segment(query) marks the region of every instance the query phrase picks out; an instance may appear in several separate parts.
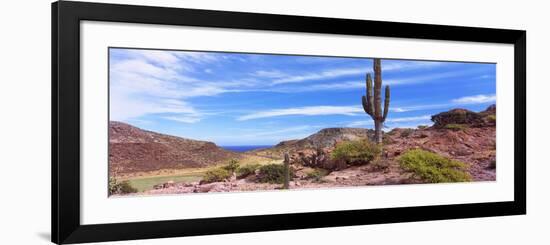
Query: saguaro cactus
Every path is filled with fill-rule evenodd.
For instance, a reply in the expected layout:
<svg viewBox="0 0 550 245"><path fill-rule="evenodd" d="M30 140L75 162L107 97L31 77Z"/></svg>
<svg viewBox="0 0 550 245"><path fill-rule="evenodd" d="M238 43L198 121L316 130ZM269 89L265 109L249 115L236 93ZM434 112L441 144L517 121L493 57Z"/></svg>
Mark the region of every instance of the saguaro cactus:
<svg viewBox="0 0 550 245"><path fill-rule="evenodd" d="M283 189L289 189L290 173L289 164L290 166L290 161L289 154L285 152L284 155L284 178Z"/></svg>
<svg viewBox="0 0 550 245"><path fill-rule="evenodd" d="M381 106L381 89L382 85L381 68L381 64L380 59L375 58L373 63L374 77L374 87L372 81L371 74L367 72L366 81L366 96L362 96L362 103L364 110L367 114L371 116L374 121L375 127L375 141L378 143L382 143L382 136L381 129L384 122L387 116L389 108L390 98L390 89L388 85L386 85L385 90L385 95L383 113Z"/></svg>

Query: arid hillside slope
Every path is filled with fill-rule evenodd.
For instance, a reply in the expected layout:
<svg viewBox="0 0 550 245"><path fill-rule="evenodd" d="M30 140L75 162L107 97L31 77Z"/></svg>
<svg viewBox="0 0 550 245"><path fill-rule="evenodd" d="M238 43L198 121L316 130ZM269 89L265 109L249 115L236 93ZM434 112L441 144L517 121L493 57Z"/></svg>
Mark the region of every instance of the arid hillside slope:
<svg viewBox="0 0 550 245"><path fill-rule="evenodd" d="M227 159L240 157L238 153L225 150L217 146L211 142L194 140L157 133L140 129L125 123L112 121L109 124L109 154L110 172L119 174L151 171L163 169L177 169L195 167L202 167L226 161Z"/></svg>

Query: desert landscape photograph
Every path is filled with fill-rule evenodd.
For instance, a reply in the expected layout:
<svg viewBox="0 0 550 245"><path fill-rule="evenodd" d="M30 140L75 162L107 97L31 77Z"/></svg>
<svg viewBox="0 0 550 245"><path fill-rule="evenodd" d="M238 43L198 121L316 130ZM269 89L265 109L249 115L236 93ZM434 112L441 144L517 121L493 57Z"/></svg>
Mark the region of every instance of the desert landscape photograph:
<svg viewBox="0 0 550 245"><path fill-rule="evenodd" d="M376 58L266 54L121 48L109 48L109 122L108 197L259 191L284 191L288 190L418 184L447 184L496 180L496 64L449 61L434 61Z"/></svg>

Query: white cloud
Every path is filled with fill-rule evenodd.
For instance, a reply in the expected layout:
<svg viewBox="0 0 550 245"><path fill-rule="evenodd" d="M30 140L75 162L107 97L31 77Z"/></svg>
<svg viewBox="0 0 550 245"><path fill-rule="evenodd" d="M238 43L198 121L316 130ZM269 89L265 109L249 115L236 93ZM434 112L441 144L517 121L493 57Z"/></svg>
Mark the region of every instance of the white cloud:
<svg viewBox="0 0 550 245"><path fill-rule="evenodd" d="M288 76L287 74L277 70L267 70L269 71L263 70L258 70L260 71L256 71L250 75L265 78L279 78Z"/></svg>
<svg viewBox="0 0 550 245"><path fill-rule="evenodd" d="M297 75L291 75L277 79L272 82L275 85L279 84L292 83L296 83L315 80L321 80L340 77L345 76L354 75L365 74L369 72L372 73L372 67L358 67L354 68L344 68L327 70L314 73L301 74ZM431 68L443 65L447 63L441 62L411 61L406 62L404 61L382 61L383 65L382 66L383 71L405 70L409 70Z"/></svg>
<svg viewBox="0 0 550 245"><path fill-rule="evenodd" d="M204 140L210 140L223 145L230 145L247 144L253 144L266 145L280 142L285 140L298 139L304 138L316 132L320 129L327 127L324 125L295 125L297 126L283 127L278 127L256 128L253 129L249 128L233 128L230 130L232 134L223 134L201 138ZM224 133L228 132L226 129ZM234 135L240 135L237 137Z"/></svg>
<svg viewBox="0 0 550 245"><path fill-rule="evenodd" d="M217 61L217 57L209 53L145 50L125 50L125 59L111 60L110 79L111 119L124 121L135 120L143 116L151 114L174 114L164 117L166 119L189 123L198 122L205 114L197 111L193 106L183 100L200 96L214 96L222 93L234 91L226 88L236 85L223 82L202 81L186 76L185 73L193 70L193 63L213 62Z"/></svg>
<svg viewBox="0 0 550 245"><path fill-rule="evenodd" d="M398 112L398 113L402 112L406 112L423 110L427 110L445 108L453 106L453 104L447 103L438 103L436 104L426 104L422 105L402 106L404 107L396 106L393 107L391 105L389 111L394 112Z"/></svg>
<svg viewBox="0 0 550 245"><path fill-rule="evenodd" d="M245 115L237 118L237 120L241 121L254 119L274 117L282 116L295 115L303 115L307 116L322 115L355 115L359 113L363 112L363 109L355 106L310 106L306 107L302 107L281 109L276 109L264 111L257 112Z"/></svg>
<svg viewBox="0 0 550 245"><path fill-rule="evenodd" d="M496 102L496 95L492 94L479 94L481 95L466 96L454 99L453 99L448 103L441 103L418 105L407 106L401 107L397 106L390 107L390 112L406 112L423 110L440 109L446 108L457 107L464 105L479 104L488 103L492 103Z"/></svg>
<svg viewBox="0 0 550 245"><path fill-rule="evenodd" d="M301 126L297 126L280 129L272 130L263 130L259 132L241 135L238 137L243 137L252 138L256 137L273 136L284 136L288 134L289 133L294 133L308 131L314 130L320 128L320 126L302 125Z"/></svg>
<svg viewBox="0 0 550 245"><path fill-rule="evenodd" d="M372 126L374 125L373 120L370 119L370 117L366 118L365 119L365 120L351 122L347 124L346 123L346 127L361 127Z"/></svg>
<svg viewBox="0 0 550 245"><path fill-rule="evenodd" d="M162 118L169 120L186 123L195 123L200 121L202 119L198 117L188 116L167 116Z"/></svg>
<svg viewBox="0 0 550 245"><path fill-rule="evenodd" d="M391 85L401 85L418 84L431 82L437 80L450 78L462 76L469 74L473 72L477 72L477 70L459 70L461 71L456 71L444 72L426 75L420 76L416 76L407 78L397 79L385 79L384 84Z"/></svg>
<svg viewBox="0 0 550 245"><path fill-rule="evenodd" d="M448 62L444 62L424 61L410 61L394 60L390 60L386 61L382 60L382 71L406 70L423 69L429 69L449 64Z"/></svg>
<svg viewBox="0 0 550 245"><path fill-rule="evenodd" d="M425 115L421 116L404 117L396 118L388 118L385 122L385 124L390 125L393 127L401 127L406 124L400 124L403 123L418 122L430 120L432 116L428 115ZM373 119L372 121L369 117L364 120L360 120L351 122L346 125L348 127L358 127L373 126Z"/></svg>
<svg viewBox="0 0 550 245"><path fill-rule="evenodd" d="M408 122L415 121L430 120L431 118L431 116L429 115L425 115L421 116L406 117L396 118L389 118L385 121L394 123L399 122Z"/></svg>
<svg viewBox="0 0 550 245"><path fill-rule="evenodd" d="M459 98L452 100L453 103L458 104L478 104L494 102L496 101L496 95L492 94L487 95L481 94L480 95L468 96Z"/></svg>
<svg viewBox="0 0 550 245"><path fill-rule="evenodd" d="M294 83L313 80L320 80L339 77L349 75L353 75L365 73L366 69L364 68L348 68L346 69L336 69L332 70L322 71L318 73L313 73L297 75L290 76L279 79L274 80L273 83L274 85L281 84L290 83Z"/></svg>
<svg viewBox="0 0 550 245"><path fill-rule="evenodd" d="M110 101L110 120L123 121L138 119L141 116L149 114L166 113L183 114L194 115L198 113L192 106L184 103L172 103L168 101L147 100L141 98L137 98L124 94L120 93L115 96L111 96Z"/></svg>
<svg viewBox="0 0 550 245"><path fill-rule="evenodd" d="M171 66L178 63L179 60L177 56L173 53L168 51L154 50L136 50L135 52L146 58L148 60L162 65L163 66Z"/></svg>
<svg viewBox="0 0 550 245"><path fill-rule="evenodd" d="M170 69L165 68L154 65L144 60L135 59L125 60L111 65L111 73L128 73L163 79L168 79L177 77L177 71Z"/></svg>

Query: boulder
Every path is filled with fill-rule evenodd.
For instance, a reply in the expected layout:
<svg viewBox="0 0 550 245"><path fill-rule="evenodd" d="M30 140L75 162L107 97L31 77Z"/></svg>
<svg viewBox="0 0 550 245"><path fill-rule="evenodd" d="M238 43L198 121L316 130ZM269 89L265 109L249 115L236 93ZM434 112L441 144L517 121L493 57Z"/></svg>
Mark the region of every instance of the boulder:
<svg viewBox="0 0 550 245"><path fill-rule="evenodd" d="M483 116L478 113L469 110L463 109L454 109L449 111L440 113L432 116L431 119L434 123L433 127L438 128L442 128L450 124L463 124L472 126L476 126L483 125L484 121Z"/></svg>
<svg viewBox="0 0 550 245"><path fill-rule="evenodd" d="M434 123L433 128L442 128L450 124L457 124L466 125L470 127L477 127L496 126L496 106L494 103L484 110L478 113L469 110L463 109L455 109L445 112L440 113L432 116L431 119Z"/></svg>

